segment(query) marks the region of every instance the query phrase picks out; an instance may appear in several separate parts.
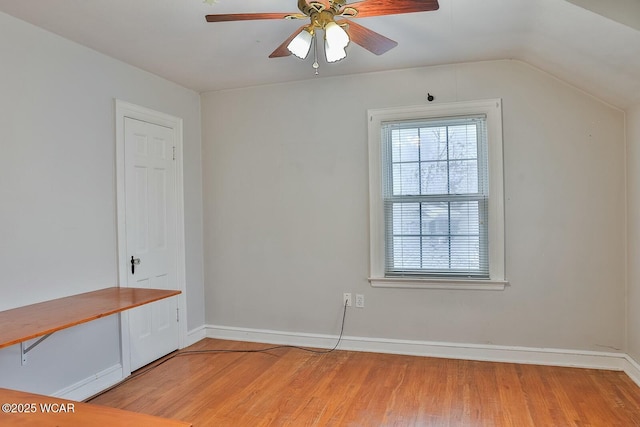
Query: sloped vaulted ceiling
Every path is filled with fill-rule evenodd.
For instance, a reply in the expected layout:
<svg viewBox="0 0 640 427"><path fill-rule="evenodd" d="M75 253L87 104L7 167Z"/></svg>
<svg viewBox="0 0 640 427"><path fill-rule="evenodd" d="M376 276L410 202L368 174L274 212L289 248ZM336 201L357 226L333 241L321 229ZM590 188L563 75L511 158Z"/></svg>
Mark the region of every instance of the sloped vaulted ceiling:
<svg viewBox="0 0 640 427"><path fill-rule="evenodd" d="M356 45L349 46L347 59L335 64L320 63L320 76L329 76L451 63L511 58L525 61L619 108L640 105L640 33L635 0L613 0L604 2L593 0L440 0L439 11L361 19L358 22L397 41L400 45L379 58ZM269 59L268 54L301 24L293 21L258 21L209 24L203 18L208 13L265 12L296 11L296 0L218 0L211 6L199 0L55 0L0 0L1 11L106 54L200 92L263 84L315 78L310 59L303 61L292 57Z"/></svg>
<svg viewBox="0 0 640 427"><path fill-rule="evenodd" d="M640 104L640 30L634 28L565 1L545 1L541 2L531 19L528 39L523 45L518 58L528 62L614 105L624 109L630 106ZM606 1L611 8L609 12L618 7L616 15L620 14L625 2L621 0Z"/></svg>
<svg viewBox="0 0 640 427"><path fill-rule="evenodd" d="M572 3L618 22L629 26L638 30L640 30L640 1L636 0L610 0L606 1L598 0L566 0Z"/></svg>

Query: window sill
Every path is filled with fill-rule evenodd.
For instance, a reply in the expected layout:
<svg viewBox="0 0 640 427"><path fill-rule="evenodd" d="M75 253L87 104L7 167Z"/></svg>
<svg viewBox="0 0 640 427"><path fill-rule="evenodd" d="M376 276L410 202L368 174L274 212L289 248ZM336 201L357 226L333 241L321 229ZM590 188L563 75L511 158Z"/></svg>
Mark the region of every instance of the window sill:
<svg viewBox="0 0 640 427"><path fill-rule="evenodd" d="M502 291L510 283L505 280L455 279L419 278L421 279L409 278L368 278L372 287L391 288L437 289L452 290L483 290Z"/></svg>

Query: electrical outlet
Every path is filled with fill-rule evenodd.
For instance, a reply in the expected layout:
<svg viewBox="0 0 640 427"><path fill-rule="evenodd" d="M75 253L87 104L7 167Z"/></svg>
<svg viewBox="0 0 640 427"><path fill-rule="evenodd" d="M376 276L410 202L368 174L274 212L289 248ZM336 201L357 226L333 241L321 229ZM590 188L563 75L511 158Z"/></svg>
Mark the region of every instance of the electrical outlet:
<svg viewBox="0 0 640 427"><path fill-rule="evenodd" d="M343 305L344 303L347 307L351 307L352 305L352 294L350 293L343 293Z"/></svg>
<svg viewBox="0 0 640 427"><path fill-rule="evenodd" d="M355 297L355 306L358 308L364 308L364 295L362 294L356 294Z"/></svg>

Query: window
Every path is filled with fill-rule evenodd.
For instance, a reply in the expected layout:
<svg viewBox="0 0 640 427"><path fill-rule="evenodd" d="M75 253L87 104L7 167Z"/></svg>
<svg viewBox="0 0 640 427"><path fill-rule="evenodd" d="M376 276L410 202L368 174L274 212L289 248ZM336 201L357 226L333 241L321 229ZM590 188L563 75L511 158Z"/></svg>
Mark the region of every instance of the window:
<svg viewBox="0 0 640 427"><path fill-rule="evenodd" d="M371 282L373 286L504 289L504 257L501 105L500 100L483 101L378 110L369 110L370 199L371 231Z"/></svg>
<svg viewBox="0 0 640 427"><path fill-rule="evenodd" d="M385 229L385 276L422 276L445 277L451 276L488 278L487 208L488 190L486 179L487 170L485 116L386 122L382 124L383 202Z"/></svg>

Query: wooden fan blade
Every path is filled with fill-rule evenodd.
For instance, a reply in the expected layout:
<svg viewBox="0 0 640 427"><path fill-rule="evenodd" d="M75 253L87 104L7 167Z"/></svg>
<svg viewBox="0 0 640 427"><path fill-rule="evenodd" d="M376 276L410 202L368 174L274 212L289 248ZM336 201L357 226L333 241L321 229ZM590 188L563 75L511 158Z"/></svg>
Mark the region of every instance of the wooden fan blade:
<svg viewBox="0 0 640 427"><path fill-rule="evenodd" d="M438 0L397 0L393 1L383 0L363 0L355 3L348 4L342 7L339 14L346 8L352 8L357 10L358 12L354 18L370 17L377 16L398 14L418 12L438 10L439 6Z"/></svg>
<svg viewBox="0 0 640 427"><path fill-rule="evenodd" d="M283 57L290 56L291 54L287 47L292 40L307 26L305 24L299 28L277 48L269 56L269 58Z"/></svg>
<svg viewBox="0 0 640 427"><path fill-rule="evenodd" d="M308 18L306 15L298 13L248 13L244 14L228 14L206 15L206 22L221 22L238 21L255 20L278 19L304 19Z"/></svg>
<svg viewBox="0 0 640 427"><path fill-rule="evenodd" d="M359 45L377 55L381 55L393 48L397 46L397 42L386 37L363 26L347 20L335 21L339 25L343 25L345 22L348 26L346 30L351 41Z"/></svg>

